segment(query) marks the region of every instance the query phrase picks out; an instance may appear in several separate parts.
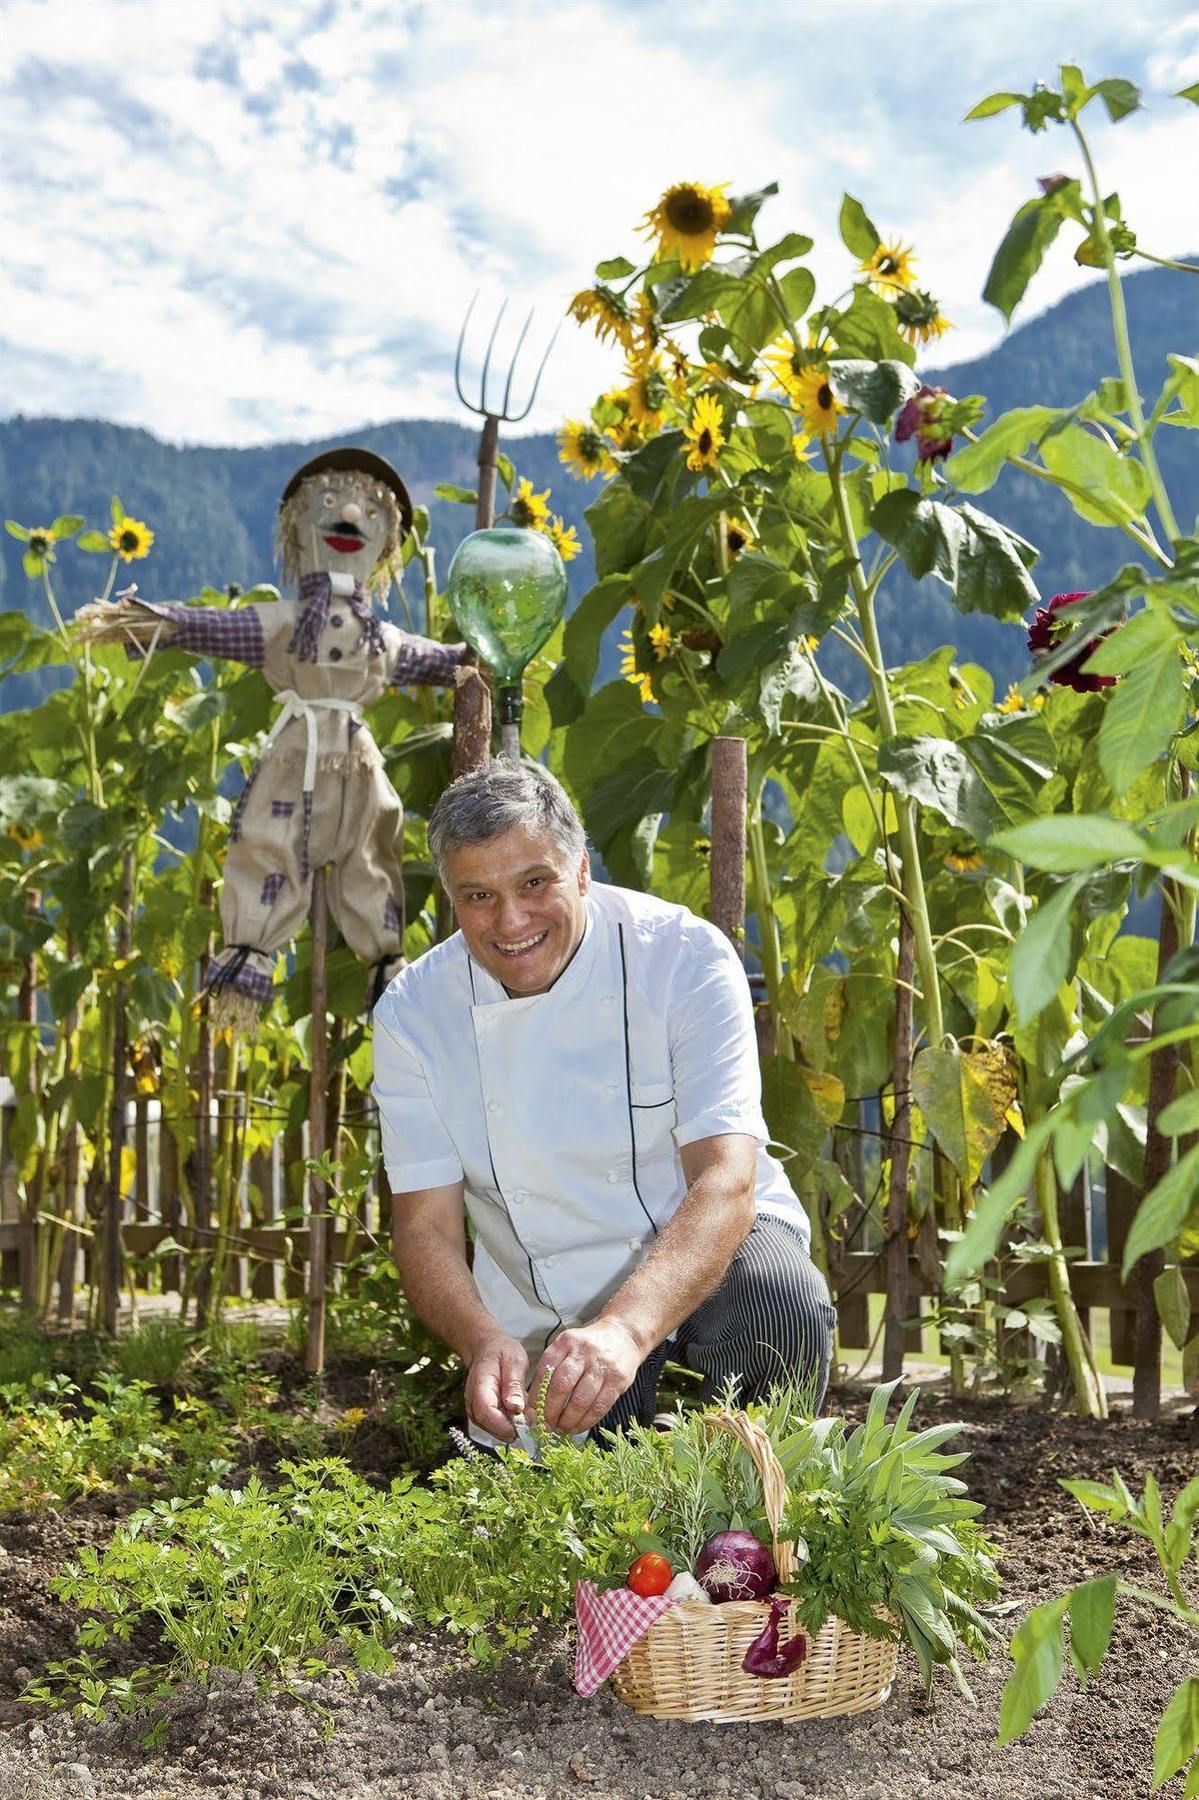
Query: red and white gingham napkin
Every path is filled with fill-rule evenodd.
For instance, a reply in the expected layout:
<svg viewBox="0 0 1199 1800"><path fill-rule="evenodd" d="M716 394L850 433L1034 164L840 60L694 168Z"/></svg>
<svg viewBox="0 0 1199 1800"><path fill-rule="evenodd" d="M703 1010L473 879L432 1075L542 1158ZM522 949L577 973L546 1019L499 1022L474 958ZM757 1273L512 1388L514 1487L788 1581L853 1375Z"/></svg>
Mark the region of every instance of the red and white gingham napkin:
<svg viewBox="0 0 1199 1800"><path fill-rule="evenodd" d="M631 1647L642 1638L657 1619L675 1602L662 1595L642 1597L625 1587L601 1592L591 1580L577 1582L575 1594L578 1637L574 1683L577 1692L584 1697L592 1696L623 1659Z"/></svg>

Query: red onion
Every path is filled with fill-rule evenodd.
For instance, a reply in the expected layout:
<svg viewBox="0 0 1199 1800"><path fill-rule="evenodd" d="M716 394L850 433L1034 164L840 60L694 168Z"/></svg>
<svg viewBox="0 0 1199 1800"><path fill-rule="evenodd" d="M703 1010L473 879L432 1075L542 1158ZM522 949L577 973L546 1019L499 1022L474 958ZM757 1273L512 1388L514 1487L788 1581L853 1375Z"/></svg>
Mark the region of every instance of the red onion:
<svg viewBox="0 0 1199 1800"><path fill-rule="evenodd" d="M807 1642L802 1633L796 1633L780 1650L778 1643L779 1619L789 1603L788 1596L776 1596L771 1602L771 1612L767 1623L758 1637L750 1644L741 1666L746 1673L764 1678L782 1678L791 1673L806 1658Z"/></svg>
<svg viewBox="0 0 1199 1800"><path fill-rule="evenodd" d="M696 1562L694 1574L716 1603L761 1599L773 1590L779 1577L772 1553L752 1533L736 1530L717 1532L705 1543Z"/></svg>

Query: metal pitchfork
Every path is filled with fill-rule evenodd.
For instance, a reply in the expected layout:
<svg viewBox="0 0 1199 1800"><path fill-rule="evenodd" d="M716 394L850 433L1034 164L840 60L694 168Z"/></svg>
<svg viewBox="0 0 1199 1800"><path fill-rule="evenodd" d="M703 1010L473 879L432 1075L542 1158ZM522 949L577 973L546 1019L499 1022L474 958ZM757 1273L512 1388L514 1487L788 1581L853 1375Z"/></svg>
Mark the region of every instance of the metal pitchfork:
<svg viewBox="0 0 1199 1800"><path fill-rule="evenodd" d="M501 303L491 330L482 364L477 403L467 397L462 385L463 353L468 329L479 295L477 290L466 312L456 348L454 378L457 395L464 406L483 420L478 456L479 477L475 529L489 529L494 523L496 482L500 423L519 423L527 417L534 403L542 375L560 329L560 322L551 336L536 370L526 404L521 411L510 411L513 382L519 359L533 320L534 312L531 308L522 327L509 363L499 410L493 410L488 403L488 385L492 357L508 304L507 298Z"/></svg>

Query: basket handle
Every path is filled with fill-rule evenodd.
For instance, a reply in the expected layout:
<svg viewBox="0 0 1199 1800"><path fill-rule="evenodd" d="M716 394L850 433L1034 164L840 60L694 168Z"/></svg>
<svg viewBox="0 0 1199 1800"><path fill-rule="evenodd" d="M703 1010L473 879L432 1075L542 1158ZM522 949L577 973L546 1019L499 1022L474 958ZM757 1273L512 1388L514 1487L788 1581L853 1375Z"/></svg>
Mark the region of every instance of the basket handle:
<svg viewBox="0 0 1199 1800"><path fill-rule="evenodd" d="M783 1470L767 1432L743 1411L720 1410L705 1417L705 1428L710 1433L721 1433L733 1437L747 1453L760 1479L766 1516L771 1530L771 1546L780 1581L791 1579L796 1567L794 1548L790 1542L780 1542L778 1535L786 1499L786 1482Z"/></svg>

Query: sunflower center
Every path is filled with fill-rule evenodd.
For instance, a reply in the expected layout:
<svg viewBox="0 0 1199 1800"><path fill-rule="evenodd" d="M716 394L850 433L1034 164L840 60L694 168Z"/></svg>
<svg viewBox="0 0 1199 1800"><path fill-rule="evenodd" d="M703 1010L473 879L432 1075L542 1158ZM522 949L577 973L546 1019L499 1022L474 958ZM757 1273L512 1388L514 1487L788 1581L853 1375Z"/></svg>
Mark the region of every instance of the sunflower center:
<svg viewBox="0 0 1199 1800"><path fill-rule="evenodd" d="M31 533L28 541L31 552L35 554L43 554L48 547L49 539L47 535L40 533Z"/></svg>
<svg viewBox="0 0 1199 1800"><path fill-rule="evenodd" d="M698 442L698 448L701 455L706 455L710 453L712 449L712 436L711 432L708 428L704 428L700 435Z"/></svg>
<svg viewBox="0 0 1199 1800"><path fill-rule="evenodd" d="M880 261L879 265L879 272L888 275L896 273L900 267L897 258L891 255L884 255Z"/></svg>
<svg viewBox="0 0 1199 1800"><path fill-rule="evenodd" d="M120 546L121 550L130 551L136 549L139 541L137 533L131 530L125 530L121 533Z"/></svg>
<svg viewBox="0 0 1199 1800"><path fill-rule="evenodd" d="M714 215L710 200L692 189L685 189L670 197L666 205L666 215L672 227L677 231L691 235L696 235L712 229L714 224Z"/></svg>
<svg viewBox="0 0 1199 1800"><path fill-rule="evenodd" d="M730 553L737 554L744 548L746 540L742 533L734 528L729 530L727 540Z"/></svg>
<svg viewBox="0 0 1199 1800"><path fill-rule="evenodd" d="M817 394L818 405L823 410L829 410L834 402L829 382L823 382L820 387Z"/></svg>

